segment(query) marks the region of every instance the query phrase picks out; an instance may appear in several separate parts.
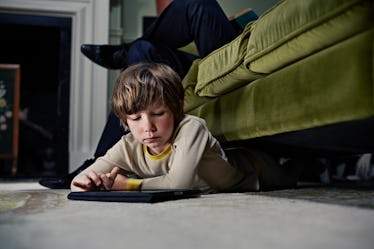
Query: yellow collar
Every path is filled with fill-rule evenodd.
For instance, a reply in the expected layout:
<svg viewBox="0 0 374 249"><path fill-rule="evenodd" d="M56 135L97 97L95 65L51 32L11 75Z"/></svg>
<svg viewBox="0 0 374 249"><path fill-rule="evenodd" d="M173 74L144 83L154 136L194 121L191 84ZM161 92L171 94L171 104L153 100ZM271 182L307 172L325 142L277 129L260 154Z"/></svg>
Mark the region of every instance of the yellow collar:
<svg viewBox="0 0 374 249"><path fill-rule="evenodd" d="M154 160L158 160L162 159L168 155L170 153L171 149L171 144L168 145L164 150L164 151L157 155L154 155L150 154L150 153L147 146L143 144L143 150L145 154L149 159Z"/></svg>

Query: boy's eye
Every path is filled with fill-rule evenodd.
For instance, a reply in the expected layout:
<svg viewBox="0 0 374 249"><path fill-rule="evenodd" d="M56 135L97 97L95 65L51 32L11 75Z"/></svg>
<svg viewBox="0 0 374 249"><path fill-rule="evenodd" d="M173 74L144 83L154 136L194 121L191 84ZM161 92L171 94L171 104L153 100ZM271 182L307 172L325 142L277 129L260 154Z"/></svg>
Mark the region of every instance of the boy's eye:
<svg viewBox="0 0 374 249"><path fill-rule="evenodd" d="M133 121L139 120L140 118L140 116L129 116L128 118Z"/></svg>
<svg viewBox="0 0 374 249"><path fill-rule="evenodd" d="M161 112L154 112L153 115L158 116L162 116L164 113L164 111L159 111Z"/></svg>

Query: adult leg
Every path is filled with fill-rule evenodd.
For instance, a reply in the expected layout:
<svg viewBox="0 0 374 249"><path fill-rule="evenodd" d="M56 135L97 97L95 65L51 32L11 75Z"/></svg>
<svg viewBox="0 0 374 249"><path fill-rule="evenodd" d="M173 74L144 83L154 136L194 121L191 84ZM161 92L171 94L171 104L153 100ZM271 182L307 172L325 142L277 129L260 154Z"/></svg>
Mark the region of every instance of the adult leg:
<svg viewBox="0 0 374 249"><path fill-rule="evenodd" d="M136 40L123 51L126 55L127 59L124 65L125 68L130 65L140 62L145 61L161 62L169 65L182 77L186 74L192 63L197 57L177 50L195 40L200 56L204 56L235 38L239 33L232 25L219 5L216 0L174 0L161 14L156 20L145 32L142 37Z"/></svg>
<svg viewBox="0 0 374 249"><path fill-rule="evenodd" d="M192 63L197 57L197 56L190 54L174 49L168 47L160 44L155 44L149 41L141 39L137 39L139 40L134 41L128 51L127 58L125 65L124 64L125 68L134 64L142 62L150 62L163 63L168 65L177 72L182 79L188 71Z"/></svg>
<svg viewBox="0 0 374 249"><path fill-rule="evenodd" d="M238 31L234 28L219 5L216 0L174 0L161 14L152 25L148 28L140 39L149 41L157 46L161 46L175 50L188 44L194 40L198 49L200 57L204 57L211 52L234 39L238 35ZM130 43L119 46L105 45L98 45L82 44L81 49L82 53L94 62L109 69L123 69L126 65L128 50L134 44Z"/></svg>
<svg viewBox="0 0 374 249"><path fill-rule="evenodd" d="M216 0L174 0L161 14L156 20L145 32L142 38L156 44L162 44L163 46L175 49L182 47L195 40L200 56L203 57L218 48L234 39L238 34L219 5Z"/></svg>

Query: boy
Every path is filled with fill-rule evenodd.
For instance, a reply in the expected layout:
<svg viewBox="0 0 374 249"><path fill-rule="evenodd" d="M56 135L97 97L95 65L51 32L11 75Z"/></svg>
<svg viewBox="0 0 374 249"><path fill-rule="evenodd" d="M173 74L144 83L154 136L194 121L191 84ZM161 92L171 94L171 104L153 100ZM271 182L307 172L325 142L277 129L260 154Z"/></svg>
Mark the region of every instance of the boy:
<svg viewBox="0 0 374 249"><path fill-rule="evenodd" d="M184 95L180 77L167 65L152 63L141 63L132 66L121 73L117 80L114 88L112 100L113 110L130 132L126 135L93 164L73 179L71 187L71 191L90 190L109 190L176 189L197 188L206 193L221 191L249 191L258 190L258 179L253 170L246 175L228 163L227 159L217 140L211 135L202 119L192 116L183 114L183 103ZM131 174L135 174L143 179L133 179L125 176Z"/></svg>
<svg viewBox="0 0 374 249"><path fill-rule="evenodd" d="M151 63L140 63L132 66L123 71L118 77L113 91L112 104L114 112L130 132L122 137L107 153L73 179L71 186L71 191L106 190L141 190L164 189L184 189L195 188L199 189L204 193L242 191L258 191L261 183L265 187L283 187L295 184L294 179L284 172L272 162L264 154L247 150L236 149L226 151L233 157L230 164L218 141L211 135L206 126L205 121L197 117L183 114L183 107L184 93L180 78L177 73L165 64ZM143 179L127 178L129 174L138 176Z"/></svg>

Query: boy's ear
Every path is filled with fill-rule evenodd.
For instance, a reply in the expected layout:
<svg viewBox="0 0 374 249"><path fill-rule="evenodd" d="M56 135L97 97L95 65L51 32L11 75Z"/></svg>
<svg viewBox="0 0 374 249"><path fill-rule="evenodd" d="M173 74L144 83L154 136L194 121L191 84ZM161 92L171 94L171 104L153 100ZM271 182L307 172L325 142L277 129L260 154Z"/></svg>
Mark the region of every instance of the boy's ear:
<svg viewBox="0 0 374 249"><path fill-rule="evenodd" d="M120 126L122 126L123 127L125 131L129 131L129 129L126 121L123 121L121 118L120 120Z"/></svg>

